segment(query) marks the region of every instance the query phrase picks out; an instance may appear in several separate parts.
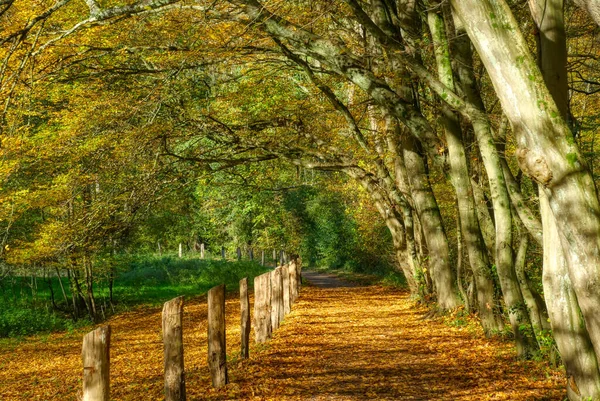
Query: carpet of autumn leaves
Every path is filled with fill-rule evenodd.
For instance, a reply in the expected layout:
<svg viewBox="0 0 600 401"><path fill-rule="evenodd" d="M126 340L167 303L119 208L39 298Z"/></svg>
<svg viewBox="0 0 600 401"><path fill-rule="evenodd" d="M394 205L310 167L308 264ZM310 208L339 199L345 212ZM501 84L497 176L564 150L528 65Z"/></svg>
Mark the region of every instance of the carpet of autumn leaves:
<svg viewBox="0 0 600 401"><path fill-rule="evenodd" d="M227 302L227 344L230 357L230 384L223 389L211 390L206 358L206 297L186 301L184 342L188 400L539 400L563 400L564 396L562 375L537 363L516 361L510 343L486 339L462 328L448 326L439 319L422 320L426 310L415 306L405 292L385 287L364 287L336 288L304 287L299 300L269 343L252 347L250 360L238 361L239 337L239 301L233 296ZM79 398L81 370L80 355L82 332L33 338L15 345L0 348L0 400L75 400ZM161 400L163 387L162 375L161 312L160 308L146 308L122 314L110 320L113 332L111 352L111 391L113 400Z"/></svg>

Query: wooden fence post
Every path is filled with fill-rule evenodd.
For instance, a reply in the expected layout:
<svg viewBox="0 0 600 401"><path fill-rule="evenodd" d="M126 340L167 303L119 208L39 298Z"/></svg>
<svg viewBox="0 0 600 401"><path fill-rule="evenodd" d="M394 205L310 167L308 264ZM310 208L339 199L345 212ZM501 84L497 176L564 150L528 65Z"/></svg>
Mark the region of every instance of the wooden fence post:
<svg viewBox="0 0 600 401"><path fill-rule="evenodd" d="M213 387L220 388L228 383L226 356L225 310L225 285L223 284L210 289L208 293L208 364L210 369Z"/></svg>
<svg viewBox="0 0 600 401"><path fill-rule="evenodd" d="M291 312L290 291L290 280L289 263L281 268L282 282L282 300L283 310L284 316Z"/></svg>
<svg viewBox="0 0 600 401"><path fill-rule="evenodd" d="M222 246L221 251L221 256L224 260L226 256L225 249L225 248L226 247Z"/></svg>
<svg viewBox="0 0 600 401"><path fill-rule="evenodd" d="M201 243L200 248L200 255L201 259L204 259L205 257L205 244L203 243Z"/></svg>
<svg viewBox="0 0 600 401"><path fill-rule="evenodd" d="M261 252L261 266L265 266L265 252L263 249Z"/></svg>
<svg viewBox="0 0 600 401"><path fill-rule="evenodd" d="M182 243L179 243L179 247L178 254L179 258L182 258L183 254L183 247Z"/></svg>
<svg viewBox="0 0 600 401"><path fill-rule="evenodd" d="M239 282L240 288L240 298L241 320L241 358L246 360L249 356L249 352L250 332L251 328L250 313L250 307L248 289L248 278L244 278Z"/></svg>
<svg viewBox="0 0 600 401"><path fill-rule="evenodd" d="M240 261L242 257L242 254L240 246L239 248L238 246L236 251L237 253L237 260Z"/></svg>
<svg viewBox="0 0 600 401"><path fill-rule="evenodd" d="M272 330L271 323L271 304L270 273L266 273L254 278L254 321L255 339L256 343L264 343L271 335Z"/></svg>
<svg viewBox="0 0 600 401"><path fill-rule="evenodd" d="M183 336L183 329L182 324L184 304L183 297L178 297L163 304L162 321L164 352L164 375L165 401L185 401L186 397L184 359Z"/></svg>
<svg viewBox="0 0 600 401"><path fill-rule="evenodd" d="M110 326L102 326L85 335L83 339L82 355L83 369L83 401L109 401L110 393L110 340L111 330Z"/></svg>
<svg viewBox="0 0 600 401"><path fill-rule="evenodd" d="M281 267L279 267L274 270L270 272L271 278L271 322L272 330L275 331L279 326L283 316L283 309L282 286L282 280Z"/></svg>
<svg viewBox="0 0 600 401"><path fill-rule="evenodd" d="M289 280L290 302L290 308L294 304L298 296L298 283L297 285L298 277L294 259L287 266L288 271L289 275Z"/></svg>
<svg viewBox="0 0 600 401"><path fill-rule="evenodd" d="M249 251L249 258L252 262L254 259L254 253L253 248L250 248Z"/></svg>
<svg viewBox="0 0 600 401"><path fill-rule="evenodd" d="M275 264L276 267L277 265L277 253L275 249L273 249L273 260Z"/></svg>

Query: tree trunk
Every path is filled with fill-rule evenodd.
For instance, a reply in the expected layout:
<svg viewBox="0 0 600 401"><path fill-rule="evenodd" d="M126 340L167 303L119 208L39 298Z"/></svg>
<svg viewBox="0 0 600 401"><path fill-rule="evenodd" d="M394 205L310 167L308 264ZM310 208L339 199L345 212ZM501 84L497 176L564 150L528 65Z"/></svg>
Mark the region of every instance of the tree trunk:
<svg viewBox="0 0 600 401"><path fill-rule="evenodd" d="M500 285L514 336L518 356L522 358L529 358L534 353L535 343L528 329L531 325L526 309L514 266L512 247L512 217L510 201L503 174L501 163L488 120L481 118L472 120L475 134L488 178L494 211L495 233L495 250L494 254ZM465 87L464 92L470 101L478 105L481 112L480 117L485 115L482 99L476 90L475 79L472 69L462 65L460 76ZM456 49L463 50L456 52L462 54L462 61L472 61L472 57L469 44L465 42L465 46L460 46L460 41ZM452 75L451 70L447 75L449 80L452 81ZM455 86L446 84L452 91ZM446 65L450 65L449 56ZM439 25L443 27L441 20Z"/></svg>
<svg viewBox="0 0 600 401"><path fill-rule="evenodd" d="M57 278L58 278L61 290L65 304L68 305L69 301L68 300L64 286L62 282L62 278L59 270L57 266L55 269L57 274Z"/></svg>
<svg viewBox="0 0 600 401"><path fill-rule="evenodd" d="M110 342L111 330L110 326L104 326L98 328L84 336L83 341L82 353L83 371L83 401L109 401L110 397Z"/></svg>
<svg viewBox="0 0 600 401"><path fill-rule="evenodd" d="M183 333L182 323L183 319L184 303L183 297L179 297L164 303L162 314L162 321L164 352L164 377L165 401L186 401L186 396L184 360Z"/></svg>
<svg viewBox="0 0 600 401"><path fill-rule="evenodd" d="M553 249L561 248L565 255L570 279L596 354L600 354L600 319L596 316L600 305L600 208L594 183L569 129L548 89L508 6L503 0L452 0L452 4L480 55L515 133L518 145L517 156L521 169L540 185L540 193L552 213L542 210L543 220L553 215L556 230L552 230L553 224L545 224L544 229L544 257L548 258ZM547 263L555 263L557 269L565 265L559 261L546 259ZM554 297L546 302L558 299L566 302L566 297ZM552 322L553 307L548 306ZM600 397L597 393L589 394L594 398ZM591 373L597 375L597 369Z"/></svg>
<svg viewBox="0 0 600 401"><path fill-rule="evenodd" d="M405 136L402 142L405 163L409 177L412 195L422 228L429 253L429 266L433 283L437 294L437 299L439 307L444 310L453 309L460 304L455 279L455 273L450 264L450 252L447 237L443 225L437 202L432 192L426 168L422 155L417 150L418 146L414 138Z"/></svg>
<svg viewBox="0 0 600 401"><path fill-rule="evenodd" d="M228 382L226 354L225 300L225 285L220 285L209 290L208 295L208 364L210 369L212 382L213 387L218 388L225 386Z"/></svg>
<svg viewBox="0 0 600 401"><path fill-rule="evenodd" d="M598 361L588 332L580 311L570 278L565 258L561 255L562 249L558 246L560 234L551 211L547 204L547 198L544 192L540 190L540 205L544 235L544 250L554 247L556 251L548 252L544 251L543 272L543 282L545 299L551 323L553 335L560 353L567 375L567 393L571 401L590 399L595 401L600 400L600 373Z"/></svg>
<svg viewBox="0 0 600 401"><path fill-rule="evenodd" d="M241 337L241 348L240 355L243 360L249 358L250 330L251 330L250 309L250 305L248 289L248 278L244 278L239 282L240 292L240 299L241 321L240 327Z"/></svg>
<svg viewBox="0 0 600 401"><path fill-rule="evenodd" d="M457 117L447 105L442 105L443 120L448 148L451 180L456 192L462 234L464 238L471 268L477 280L477 288L479 303L479 312L483 328L486 335L490 335L502 329L503 325L494 297L493 282L490 278L492 274L491 267L487 255L487 250L482 236L477 217L473 193L470 182L467 161L464 147L462 143L462 131ZM428 15L428 22L433 39L440 80L450 89L454 89L453 73L450 67L449 52L442 18L431 11Z"/></svg>

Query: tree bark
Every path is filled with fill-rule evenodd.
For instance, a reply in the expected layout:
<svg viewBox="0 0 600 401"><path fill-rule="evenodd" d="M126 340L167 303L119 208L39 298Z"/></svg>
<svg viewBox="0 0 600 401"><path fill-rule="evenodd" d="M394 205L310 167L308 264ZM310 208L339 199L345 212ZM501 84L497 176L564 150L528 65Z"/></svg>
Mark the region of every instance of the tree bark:
<svg viewBox="0 0 600 401"><path fill-rule="evenodd" d="M208 363L210 370L213 387L218 388L225 386L228 382L226 355L226 338L225 315L225 285L220 285L209 290L208 295Z"/></svg>
<svg viewBox="0 0 600 401"><path fill-rule="evenodd" d="M456 287L455 274L450 264L450 254L448 242L438 205L431 189L426 167L422 155L417 151L418 145L412 137L405 136L402 140L404 159L410 182L412 195L422 228L429 253L429 266L439 306L444 310L452 309L461 304L458 296L458 291Z"/></svg>
<svg viewBox="0 0 600 401"><path fill-rule="evenodd" d="M186 396L184 358L183 335L183 328L182 324L183 318L184 302L183 297L178 297L165 303L163 307L162 316L163 341L164 345L164 375L165 401L186 401Z"/></svg>
<svg viewBox="0 0 600 401"><path fill-rule="evenodd" d="M521 169L538 183L553 217L559 235L552 237L554 244L544 238L544 255L548 256L550 248L561 248L565 255L570 279L596 354L600 354L600 322L597 312L600 307L600 205L594 183L570 131L545 83L541 73L531 56L526 42L506 2L502 0L452 0L452 4L480 55L516 136L518 148L517 156ZM544 236L550 236L552 225L544 226Z"/></svg>
<svg viewBox="0 0 600 401"><path fill-rule="evenodd" d="M473 66L470 46L465 37L464 45L461 46L461 42L457 42L456 49L462 58L456 62L462 66L459 74L463 84L463 91L469 101L476 105L480 111L481 118L472 118L472 123L488 179L494 212L495 232L495 259L499 281L514 336L518 356L522 358L529 358L534 353L535 343L528 330L531 326L515 270L512 247L512 217L510 199L506 186L501 162L491 130L489 122L485 117L485 110L479 93L476 89L475 80L473 69L466 66ZM447 85L452 91L454 86ZM450 59L446 62L450 66ZM464 65L465 61L471 64ZM447 75L452 79L452 74ZM448 14L448 19L452 18Z"/></svg>

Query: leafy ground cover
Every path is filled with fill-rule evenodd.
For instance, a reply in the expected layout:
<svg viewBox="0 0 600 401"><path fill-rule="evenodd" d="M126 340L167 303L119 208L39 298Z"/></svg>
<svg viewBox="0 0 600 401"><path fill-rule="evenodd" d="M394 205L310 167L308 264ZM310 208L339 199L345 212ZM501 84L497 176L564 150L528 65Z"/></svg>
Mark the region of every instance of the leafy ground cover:
<svg viewBox="0 0 600 401"><path fill-rule="evenodd" d="M250 360L239 360L239 302L234 293L227 302L227 344L230 361L230 384L220 391L211 389L206 360L206 298L200 297L188 300L185 307L184 338L188 400L512 400L564 400L563 375L537 362L515 360L511 343L486 339L463 327L450 327L441 319L422 319L428 311L413 304L406 292L390 287L373 285L364 287L336 288L304 287L299 300L285 322L266 345L252 347ZM3 400L77 400L81 383L80 353L82 330L71 333L55 334L0 348L0 378ZM149 400L162 398L162 347L160 329L160 307L146 307L114 316L109 322L113 329L111 356L112 400Z"/></svg>

